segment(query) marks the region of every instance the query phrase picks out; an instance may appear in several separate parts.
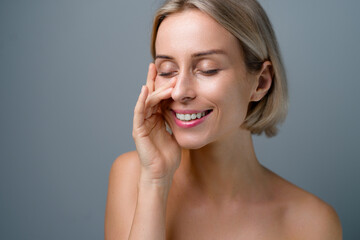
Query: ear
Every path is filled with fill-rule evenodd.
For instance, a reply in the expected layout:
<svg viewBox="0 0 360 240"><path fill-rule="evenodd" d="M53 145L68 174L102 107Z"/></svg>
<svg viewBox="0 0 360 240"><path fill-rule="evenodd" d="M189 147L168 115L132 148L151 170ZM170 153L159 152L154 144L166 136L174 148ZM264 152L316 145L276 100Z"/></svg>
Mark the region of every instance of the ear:
<svg viewBox="0 0 360 240"><path fill-rule="evenodd" d="M265 61L262 66L262 68L258 74L256 76L256 80L255 89L251 96L251 101L255 102L259 101L266 95L272 84L273 73L272 72L272 65L270 61Z"/></svg>

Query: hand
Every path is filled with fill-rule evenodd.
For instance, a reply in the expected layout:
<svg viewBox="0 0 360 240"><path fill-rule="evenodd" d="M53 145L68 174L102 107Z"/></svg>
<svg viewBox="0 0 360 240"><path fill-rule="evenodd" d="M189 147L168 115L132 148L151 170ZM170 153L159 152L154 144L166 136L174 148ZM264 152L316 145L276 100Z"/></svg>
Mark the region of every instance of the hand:
<svg viewBox="0 0 360 240"><path fill-rule="evenodd" d="M166 130L165 121L160 111L160 102L171 97L171 93L175 84L176 80L175 78L155 90L154 89L154 83L156 75L156 70L155 66L152 62L149 66L146 86L143 86L134 110L133 129L133 136L142 167L141 172L141 180L159 183L170 183L177 168L179 167L181 158L181 149L173 135L170 135Z"/></svg>

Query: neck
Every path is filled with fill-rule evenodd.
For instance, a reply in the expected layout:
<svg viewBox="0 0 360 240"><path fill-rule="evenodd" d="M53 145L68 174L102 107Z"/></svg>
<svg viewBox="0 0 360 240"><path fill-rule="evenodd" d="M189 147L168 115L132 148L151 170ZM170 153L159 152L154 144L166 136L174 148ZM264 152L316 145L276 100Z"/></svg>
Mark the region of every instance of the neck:
<svg viewBox="0 0 360 240"><path fill-rule="evenodd" d="M193 150L183 150L183 155L180 167L186 175L185 180L191 186L195 188L206 198L217 203L232 200L247 199L256 197L255 195L262 191L263 185L264 169L257 160L254 150L250 131L241 130L227 138L207 145L201 149Z"/></svg>

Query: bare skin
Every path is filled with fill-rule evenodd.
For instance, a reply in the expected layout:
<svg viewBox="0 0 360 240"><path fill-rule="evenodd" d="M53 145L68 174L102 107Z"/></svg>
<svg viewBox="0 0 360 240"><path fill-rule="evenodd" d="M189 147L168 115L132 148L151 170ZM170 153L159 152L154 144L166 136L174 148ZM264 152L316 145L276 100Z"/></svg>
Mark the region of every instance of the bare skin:
<svg viewBox="0 0 360 240"><path fill-rule="evenodd" d="M114 163L110 173L105 222L105 239L287 239L341 239L341 228L339 220L334 210L320 199L288 182L262 166L256 158L250 132L240 126L245 119L248 104L253 101L259 101L268 91L272 82L269 62L264 62L262 70L258 73L251 74L246 71L241 50L235 38L210 17L196 10L189 10L167 16L160 26L156 42L157 56L154 64L150 64L146 87L143 87L134 111L134 122L133 135L137 150L120 156ZM177 124L173 112L184 110L211 111L205 120L196 127L185 128ZM171 135L165 130L165 120L174 133Z"/></svg>

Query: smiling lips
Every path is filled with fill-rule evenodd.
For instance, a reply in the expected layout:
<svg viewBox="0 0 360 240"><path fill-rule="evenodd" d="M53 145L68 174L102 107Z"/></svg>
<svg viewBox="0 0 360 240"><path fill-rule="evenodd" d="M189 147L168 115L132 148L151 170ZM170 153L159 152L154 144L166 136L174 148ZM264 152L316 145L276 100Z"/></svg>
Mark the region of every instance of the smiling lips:
<svg viewBox="0 0 360 240"><path fill-rule="evenodd" d="M194 111L188 110L186 111L172 111L173 113L174 118L175 122L179 127L184 128L189 128L194 127L203 122L206 118L212 111L213 110L208 110L200 112L198 111Z"/></svg>

